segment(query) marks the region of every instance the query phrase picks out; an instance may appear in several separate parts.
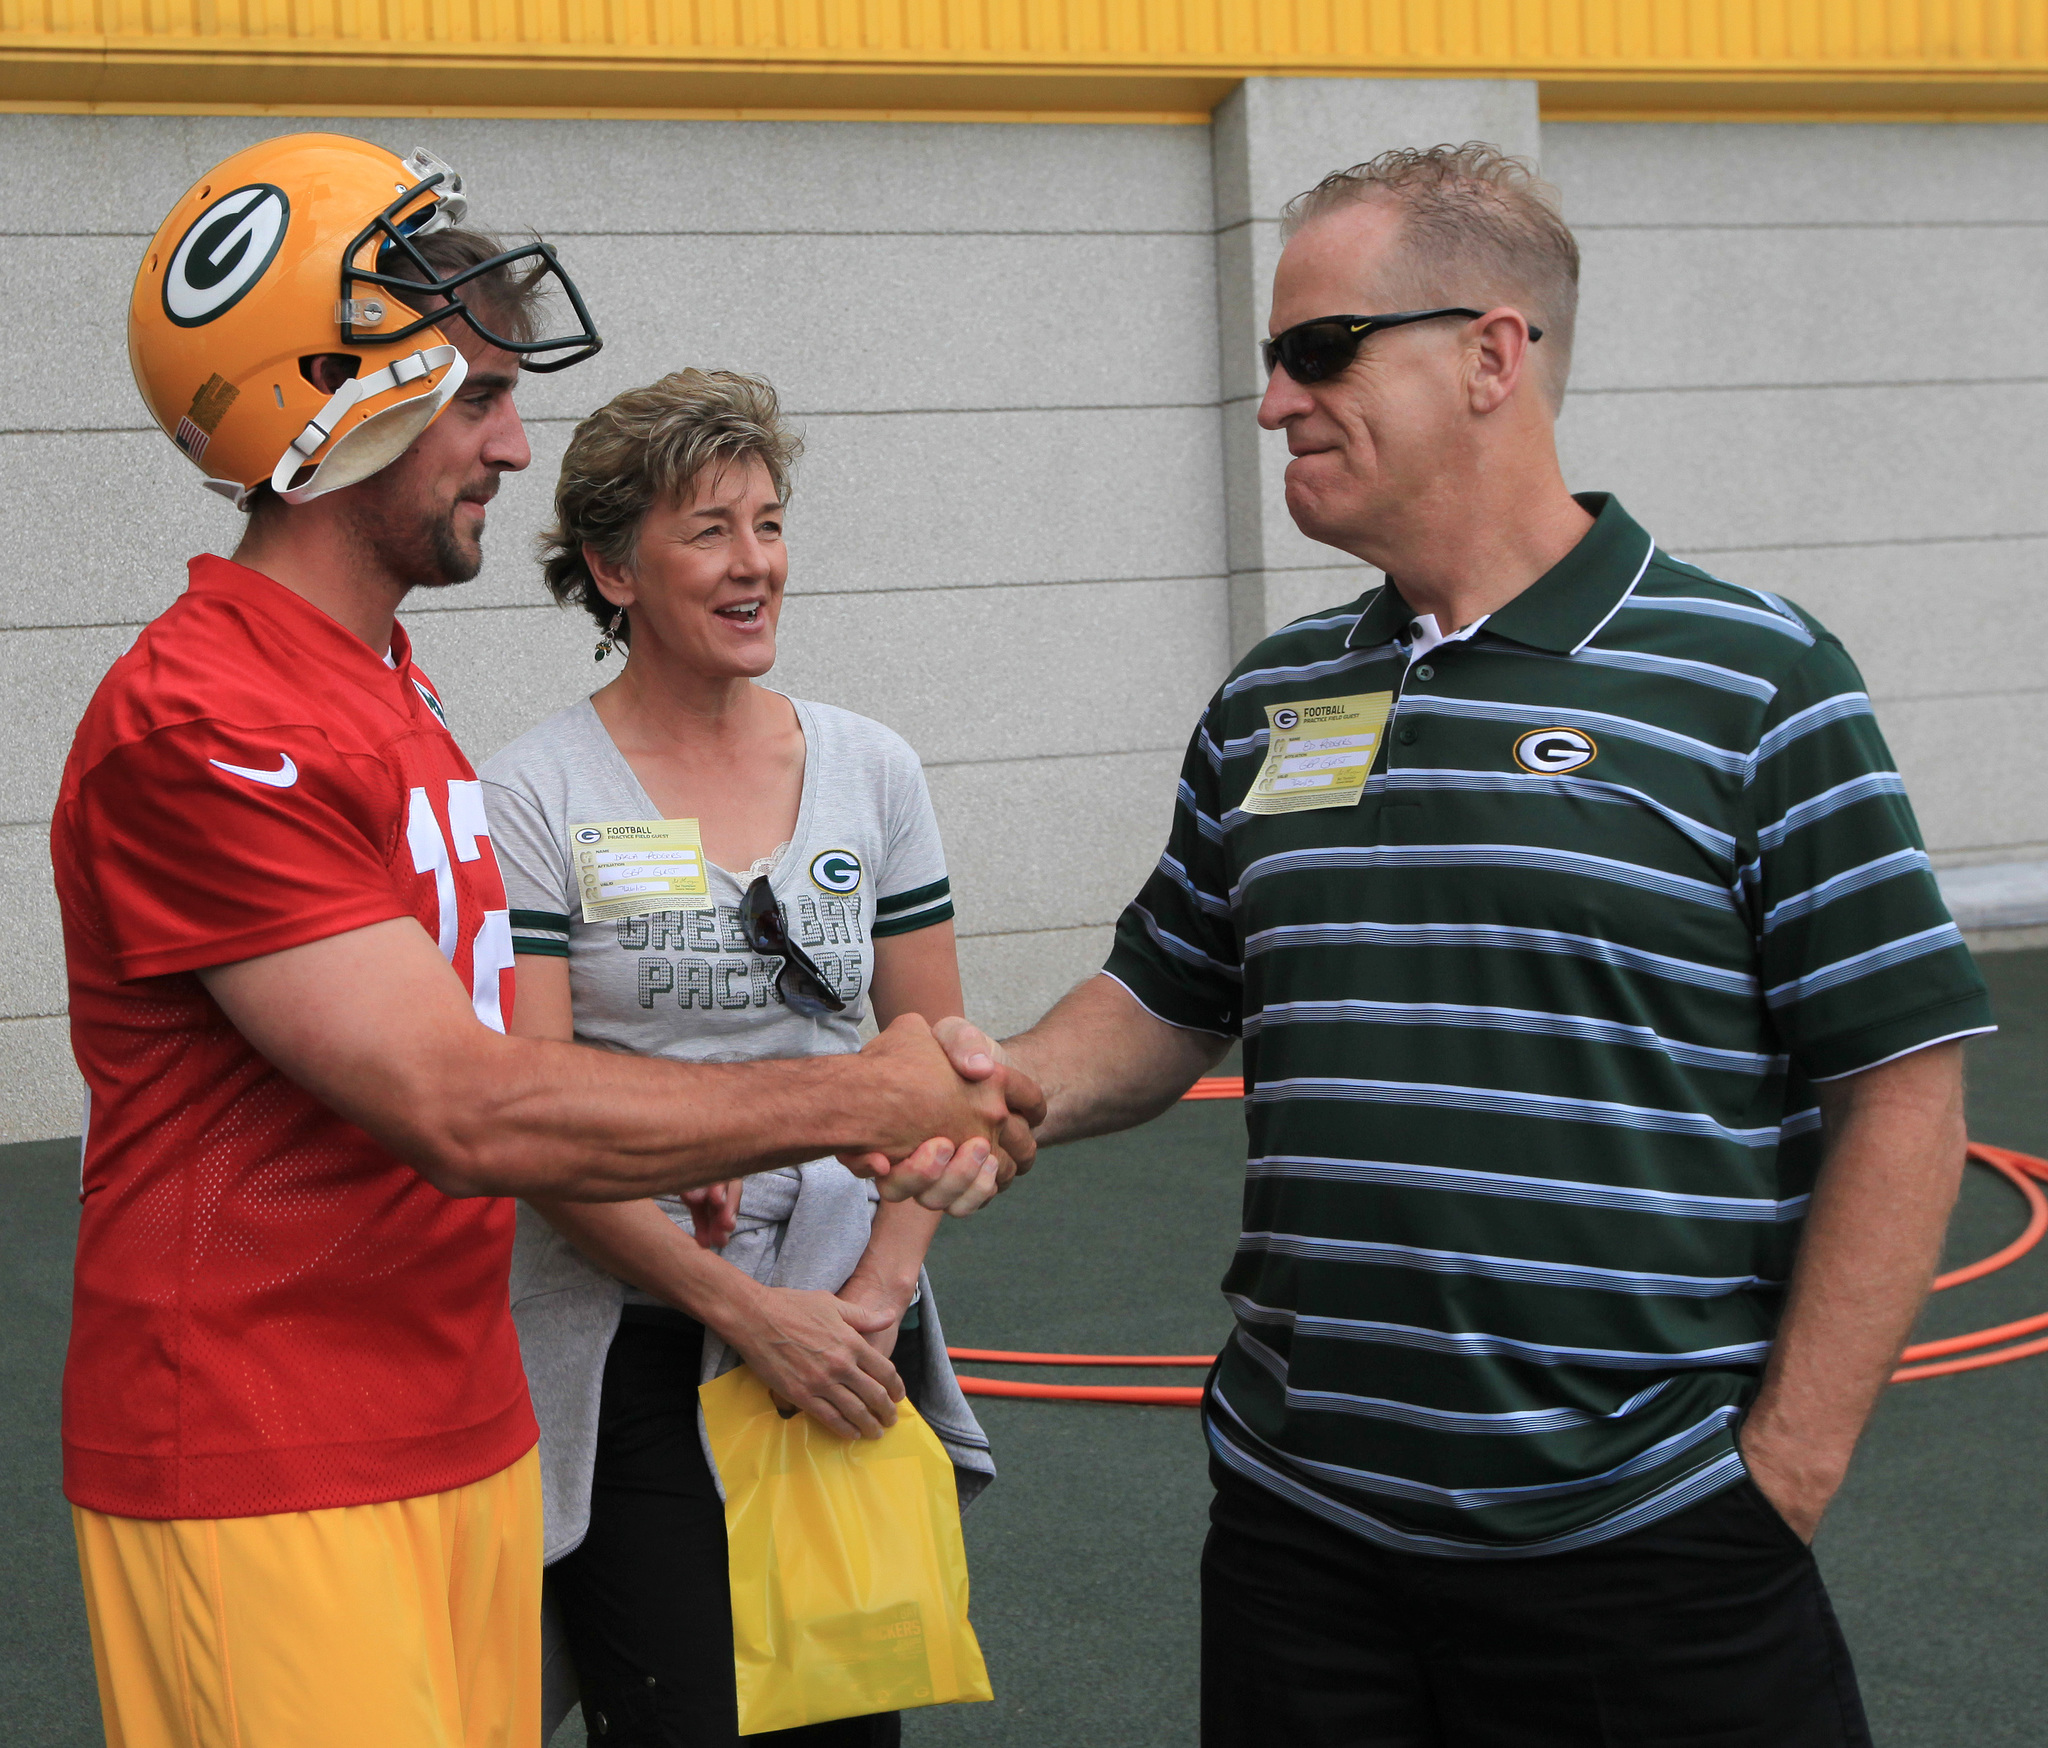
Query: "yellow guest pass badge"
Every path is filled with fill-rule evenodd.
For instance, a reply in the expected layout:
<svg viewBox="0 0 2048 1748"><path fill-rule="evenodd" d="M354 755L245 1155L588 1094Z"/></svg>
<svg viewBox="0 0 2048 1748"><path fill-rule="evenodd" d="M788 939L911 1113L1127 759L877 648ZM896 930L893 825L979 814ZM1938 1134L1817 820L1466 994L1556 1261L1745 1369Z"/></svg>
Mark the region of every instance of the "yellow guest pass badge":
<svg viewBox="0 0 2048 1748"><path fill-rule="evenodd" d="M703 910L712 908L698 821L694 819L595 822L571 826L572 866L581 897L583 921L590 923L673 910Z"/></svg>
<svg viewBox="0 0 2048 1748"><path fill-rule="evenodd" d="M1264 764L1241 805L1243 812L1270 815L1310 809L1355 806L1361 797L1391 710L1393 693L1386 691L1349 697L1268 706L1269 746Z"/></svg>

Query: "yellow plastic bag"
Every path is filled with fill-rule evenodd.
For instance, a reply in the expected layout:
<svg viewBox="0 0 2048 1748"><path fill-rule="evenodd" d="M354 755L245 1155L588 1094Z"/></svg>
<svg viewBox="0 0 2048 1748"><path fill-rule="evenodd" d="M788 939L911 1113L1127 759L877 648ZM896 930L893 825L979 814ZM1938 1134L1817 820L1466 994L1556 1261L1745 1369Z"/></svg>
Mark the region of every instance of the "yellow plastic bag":
<svg viewBox="0 0 2048 1748"><path fill-rule="evenodd" d="M968 1620L969 1584L952 1466L937 1438L907 1401L898 1404L898 1420L879 1440L843 1441L802 1414L783 1420L764 1385L744 1366L702 1387L699 1398L725 1492L739 1724L741 1736L862 1715L993 1697L980 1648Z"/></svg>

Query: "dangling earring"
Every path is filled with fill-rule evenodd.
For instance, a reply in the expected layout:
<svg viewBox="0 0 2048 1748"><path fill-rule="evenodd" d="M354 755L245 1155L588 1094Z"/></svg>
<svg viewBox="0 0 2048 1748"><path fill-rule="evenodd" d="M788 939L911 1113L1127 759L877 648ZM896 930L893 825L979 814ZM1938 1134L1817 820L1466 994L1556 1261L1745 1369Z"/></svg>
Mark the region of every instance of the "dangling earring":
<svg viewBox="0 0 2048 1748"><path fill-rule="evenodd" d="M596 645L594 659L601 663L617 646L619 633L625 620L625 609L618 607Z"/></svg>

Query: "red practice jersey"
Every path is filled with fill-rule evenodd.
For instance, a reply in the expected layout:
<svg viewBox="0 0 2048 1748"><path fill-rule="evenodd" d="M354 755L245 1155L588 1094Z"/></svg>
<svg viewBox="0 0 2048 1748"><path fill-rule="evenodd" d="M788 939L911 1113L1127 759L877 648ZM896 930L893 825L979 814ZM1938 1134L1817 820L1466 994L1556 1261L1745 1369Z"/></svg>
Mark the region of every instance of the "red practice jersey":
<svg viewBox="0 0 2048 1748"><path fill-rule="evenodd" d="M396 918L416 918L470 989L481 1020L500 1030L512 993L510 925L477 782L398 629L388 663L333 619L267 577L215 557L193 560L190 588L107 674L76 733L53 822L53 856L65 930L73 1046L89 1092L73 1317L62 1398L66 1494L82 1507L137 1518L238 1517L427 1495L476 1480L514 1462L537 1438L507 1301L514 1204L500 1198L452 1199L273 1068L229 1023L194 973Z"/></svg>

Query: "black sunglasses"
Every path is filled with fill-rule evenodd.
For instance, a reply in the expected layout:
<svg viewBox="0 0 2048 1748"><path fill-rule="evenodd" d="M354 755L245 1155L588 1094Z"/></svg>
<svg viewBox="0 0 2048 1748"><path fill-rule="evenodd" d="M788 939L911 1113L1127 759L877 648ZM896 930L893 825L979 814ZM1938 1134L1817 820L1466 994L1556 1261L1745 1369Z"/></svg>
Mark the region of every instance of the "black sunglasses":
<svg viewBox="0 0 2048 1748"><path fill-rule="evenodd" d="M1379 331L1426 320L1452 316L1478 320L1485 312L1467 308L1443 308L1376 315L1340 315L1318 318L1294 325L1260 344L1267 375L1282 366L1297 383L1310 384L1336 377L1353 362L1364 340ZM1542 330L1533 326L1528 330L1532 342L1542 339Z"/></svg>
<svg viewBox="0 0 2048 1748"><path fill-rule="evenodd" d="M767 874L756 877L745 892L739 912L739 927L750 948L764 956L779 957L784 961L775 987L788 1008L812 1019L844 1011L847 1003L824 979L818 967L789 936L782 908L772 892Z"/></svg>

